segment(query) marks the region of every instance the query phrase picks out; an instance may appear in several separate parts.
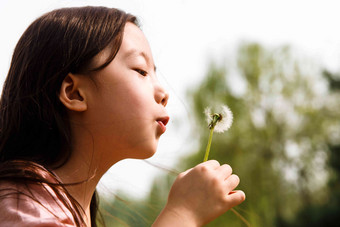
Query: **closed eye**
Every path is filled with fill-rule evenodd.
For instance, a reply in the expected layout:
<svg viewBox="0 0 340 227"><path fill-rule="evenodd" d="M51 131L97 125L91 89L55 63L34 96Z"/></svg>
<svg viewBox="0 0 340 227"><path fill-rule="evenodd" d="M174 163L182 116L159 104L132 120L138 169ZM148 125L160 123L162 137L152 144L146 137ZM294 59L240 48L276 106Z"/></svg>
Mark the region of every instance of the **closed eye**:
<svg viewBox="0 0 340 227"><path fill-rule="evenodd" d="M148 73L145 71L141 69L134 69L135 71L139 73L139 74L143 76L147 76Z"/></svg>

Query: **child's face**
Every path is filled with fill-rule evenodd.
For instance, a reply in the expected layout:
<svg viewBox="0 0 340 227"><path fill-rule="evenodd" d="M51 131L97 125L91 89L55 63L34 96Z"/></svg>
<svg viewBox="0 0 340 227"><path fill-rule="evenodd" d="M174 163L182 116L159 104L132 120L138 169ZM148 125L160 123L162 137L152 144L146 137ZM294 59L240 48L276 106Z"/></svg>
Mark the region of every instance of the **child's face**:
<svg viewBox="0 0 340 227"><path fill-rule="evenodd" d="M93 77L95 84L91 89L92 93L88 98L88 110L91 130L94 136L95 144L100 150L106 152L102 155L109 155L122 156L118 158L146 158L150 157L155 153L157 146L159 137L165 132L165 127L161 124L166 124L169 119L165 109L168 97L167 93L159 83L156 77L153 59L150 47L142 31L135 25L131 23L126 23L122 44L114 60L104 69L96 73ZM107 51L105 50L94 59L95 64L101 64L107 55Z"/></svg>

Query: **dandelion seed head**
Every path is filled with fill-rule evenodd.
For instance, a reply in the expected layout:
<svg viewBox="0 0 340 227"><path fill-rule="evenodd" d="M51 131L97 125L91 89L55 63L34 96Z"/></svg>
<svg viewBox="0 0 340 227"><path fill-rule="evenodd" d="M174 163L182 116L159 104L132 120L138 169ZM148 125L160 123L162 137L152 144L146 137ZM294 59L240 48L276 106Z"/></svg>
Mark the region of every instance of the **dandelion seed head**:
<svg viewBox="0 0 340 227"><path fill-rule="evenodd" d="M220 113L222 116L221 121L217 122L216 127L215 125L214 131L218 133L221 133L228 130L231 126L233 122L233 115L231 111L228 107L223 105L222 108L221 113Z"/></svg>
<svg viewBox="0 0 340 227"><path fill-rule="evenodd" d="M218 133L221 133L226 131L231 127L233 120L233 115L231 111L227 106L223 105L221 107L221 112L219 113L212 113L210 107L207 107L204 111L204 113L206 117L206 121L208 122L209 126L212 125L213 119L214 114L216 114L220 116L220 117L219 121L218 119L214 127L214 131Z"/></svg>

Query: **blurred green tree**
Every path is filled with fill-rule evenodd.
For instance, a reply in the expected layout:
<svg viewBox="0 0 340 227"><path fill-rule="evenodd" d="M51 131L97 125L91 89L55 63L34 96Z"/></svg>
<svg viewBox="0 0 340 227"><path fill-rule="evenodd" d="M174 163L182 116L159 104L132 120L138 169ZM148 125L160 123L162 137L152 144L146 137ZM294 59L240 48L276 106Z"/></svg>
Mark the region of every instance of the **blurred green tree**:
<svg viewBox="0 0 340 227"><path fill-rule="evenodd" d="M190 114L195 135L199 140L199 146L197 151L179 161L177 169L184 170L202 162L209 132L203 112L207 106L215 107L221 104L227 104L234 113L234 124L228 132L214 135L209 159L215 159L222 163L229 163L233 168L234 172L240 176L241 182L239 188L245 191L247 198L245 202L235 209L254 227L289 226L294 224L300 215L313 215L313 211L306 210L306 208L321 204L325 201L329 201L330 190L339 190L327 183L332 177L333 171L329 166L327 160L332 153L329 144L333 146L340 142L340 95L321 70L319 66L305 59L297 58L294 51L288 47L283 47L267 49L257 44L246 44L239 47L235 64L231 63L220 65L212 62L206 76L200 84L190 89L188 96L191 101L192 109ZM166 202L167 193L174 177L169 175L163 180L157 178L149 197L142 201L133 201L129 205L142 210L141 215L152 222ZM207 226L229 226L238 227L247 226L234 213L228 212L211 223ZM150 226L150 223L135 219L131 220L125 215L120 217L130 226ZM112 206L120 208L117 199Z"/></svg>
<svg viewBox="0 0 340 227"><path fill-rule="evenodd" d="M328 194L326 198L318 203L313 204L310 206L306 206L298 212L294 220L290 222L284 221L280 222L282 227L302 227L306 226L311 227L321 227L325 226L330 227L335 227L339 226L340 220L340 153L340 145L339 141L329 144L328 167L329 165L328 191L327 189ZM329 84L329 88L331 91L340 93L340 75L332 73L326 70L323 73L324 77L328 80Z"/></svg>

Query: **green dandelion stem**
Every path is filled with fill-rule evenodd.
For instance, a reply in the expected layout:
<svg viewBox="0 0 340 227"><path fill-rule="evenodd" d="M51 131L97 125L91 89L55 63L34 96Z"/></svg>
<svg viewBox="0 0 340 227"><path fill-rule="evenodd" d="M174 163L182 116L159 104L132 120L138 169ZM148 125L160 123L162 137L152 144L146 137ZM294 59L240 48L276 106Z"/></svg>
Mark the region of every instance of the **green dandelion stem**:
<svg viewBox="0 0 340 227"><path fill-rule="evenodd" d="M208 159L209 154L212 141L213 134L214 128L213 126L210 130L210 132L208 142L206 149L206 150L203 162L207 161Z"/></svg>

